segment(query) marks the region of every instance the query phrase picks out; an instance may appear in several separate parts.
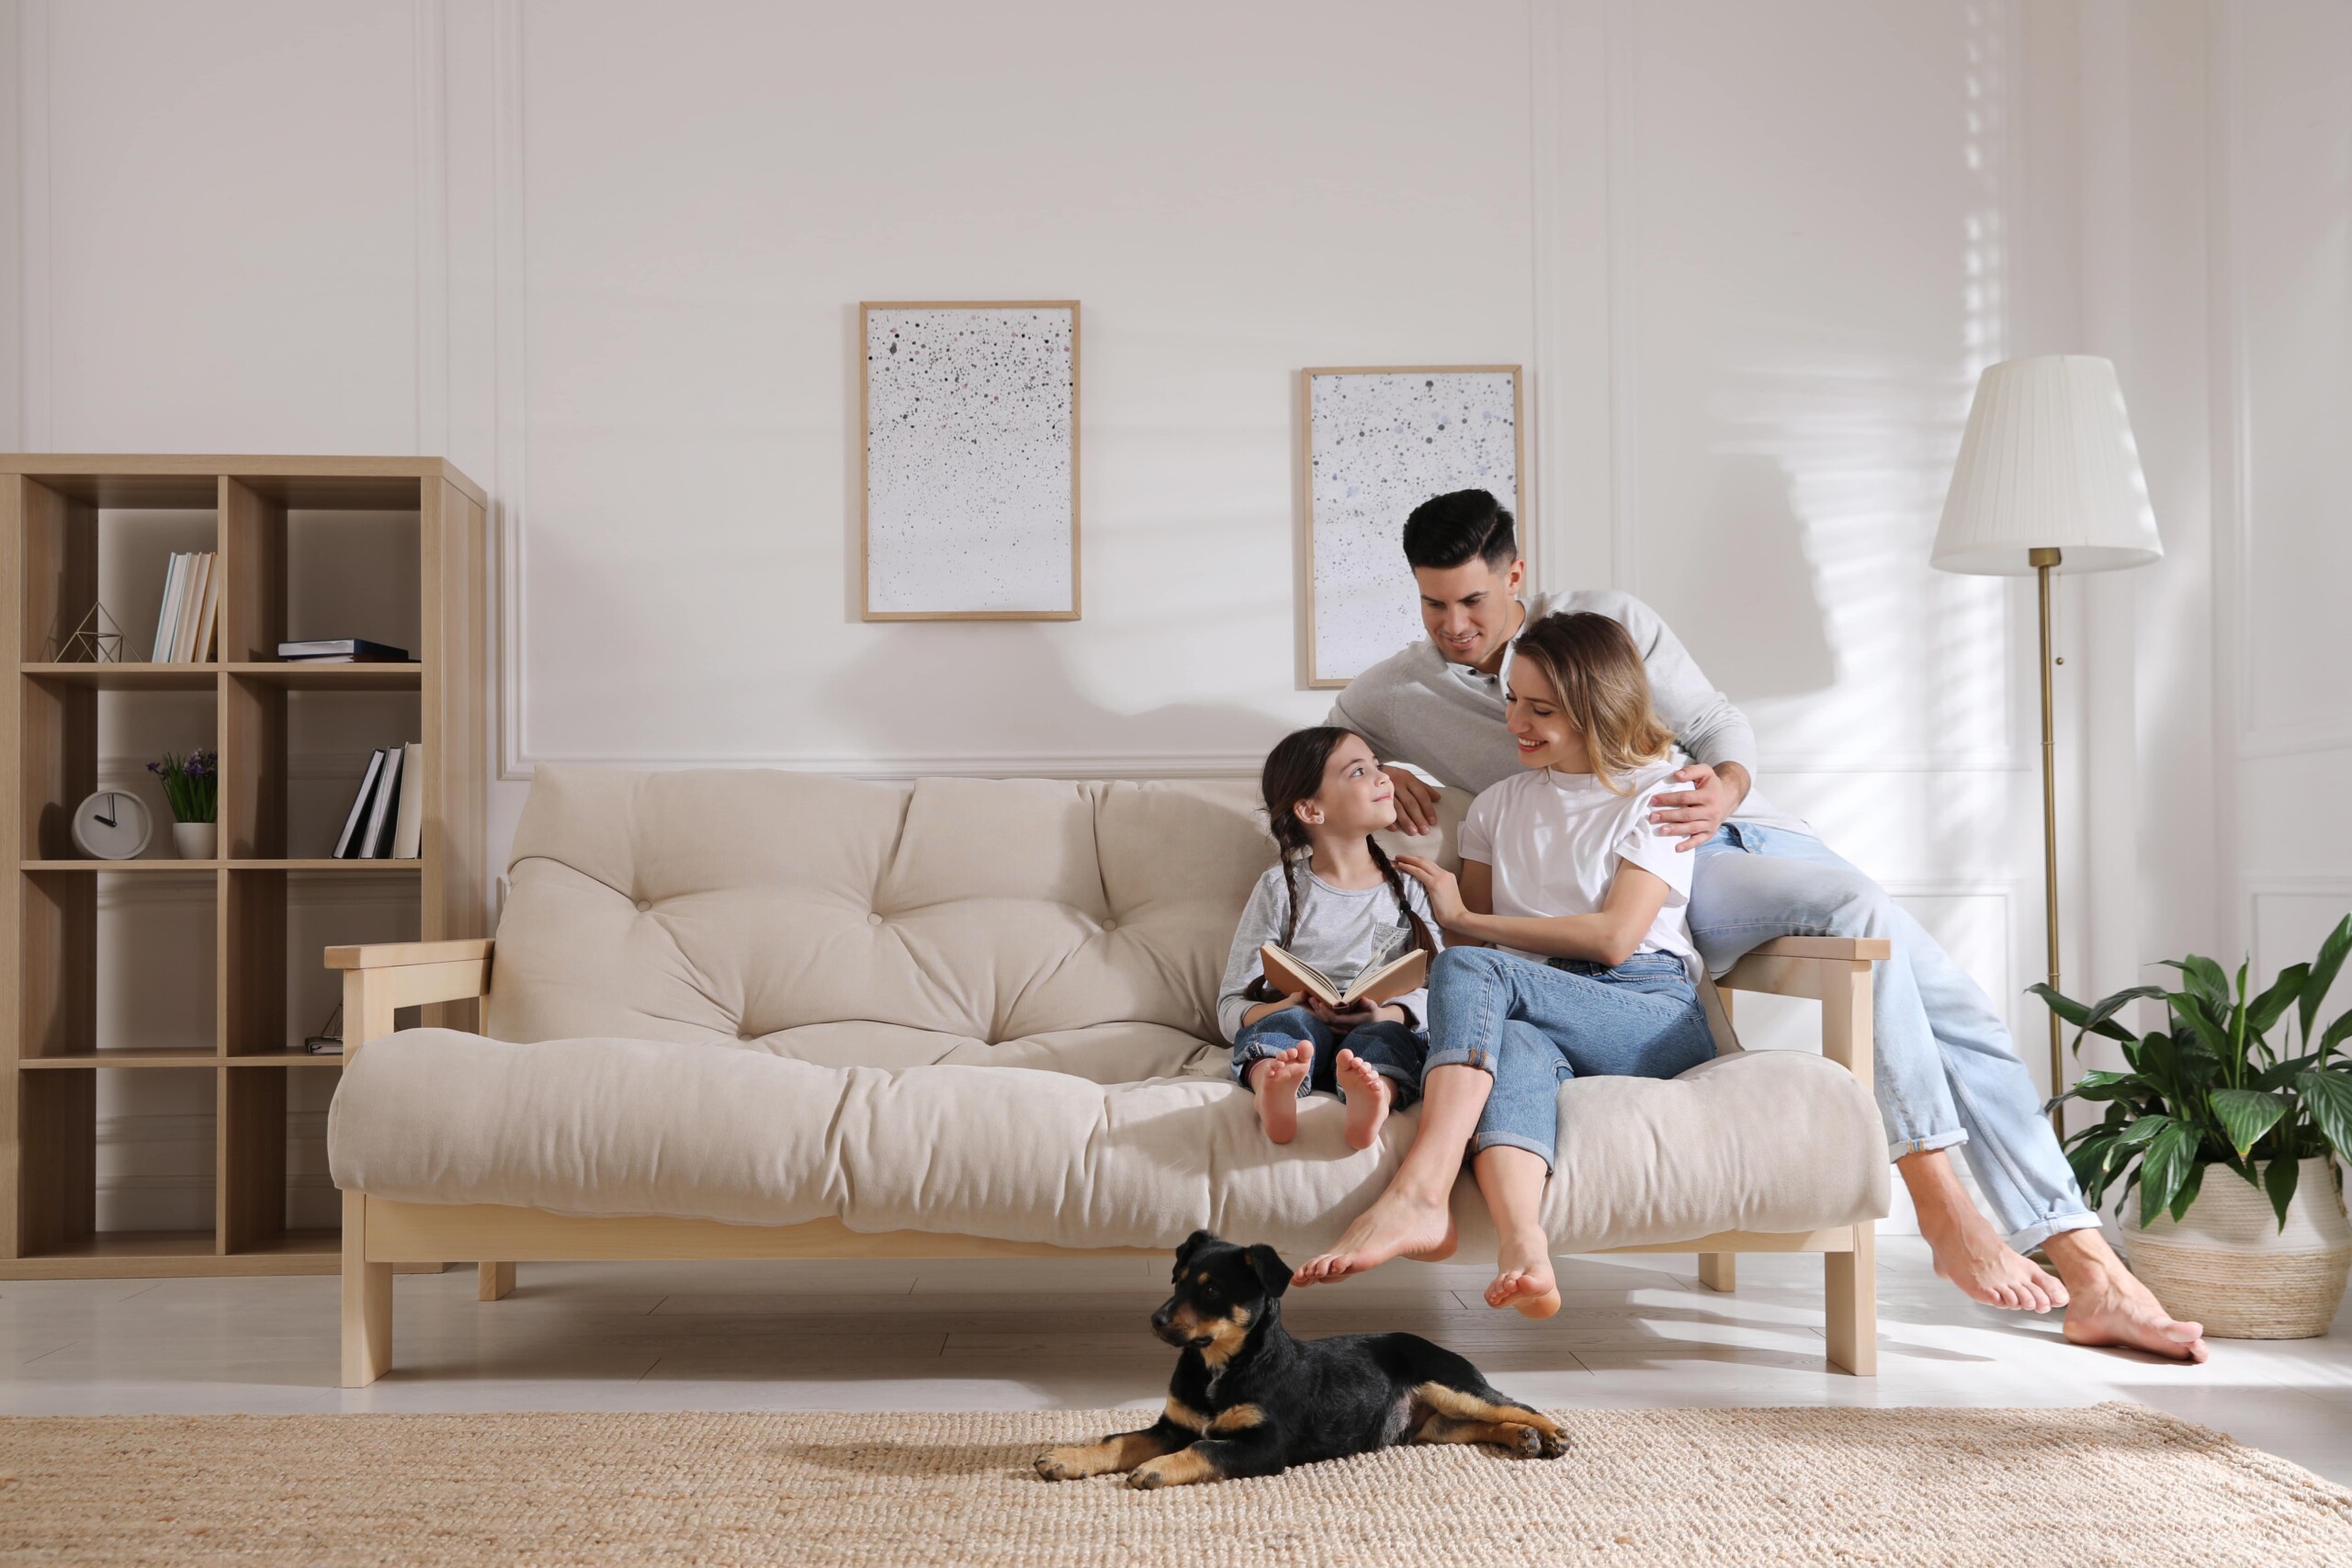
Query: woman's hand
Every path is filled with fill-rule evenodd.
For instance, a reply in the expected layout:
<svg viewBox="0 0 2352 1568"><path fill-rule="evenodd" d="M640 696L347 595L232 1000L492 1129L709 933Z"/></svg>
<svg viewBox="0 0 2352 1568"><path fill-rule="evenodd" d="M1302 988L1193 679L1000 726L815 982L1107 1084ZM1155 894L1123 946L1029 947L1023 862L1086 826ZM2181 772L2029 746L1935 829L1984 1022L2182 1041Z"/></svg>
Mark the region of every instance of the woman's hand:
<svg viewBox="0 0 2352 1568"><path fill-rule="evenodd" d="M1427 892L1432 916L1439 925L1450 929L1458 927L1463 916L1468 912L1463 900L1457 877L1432 861L1415 855L1397 855L1395 860L1396 866L1419 882Z"/></svg>

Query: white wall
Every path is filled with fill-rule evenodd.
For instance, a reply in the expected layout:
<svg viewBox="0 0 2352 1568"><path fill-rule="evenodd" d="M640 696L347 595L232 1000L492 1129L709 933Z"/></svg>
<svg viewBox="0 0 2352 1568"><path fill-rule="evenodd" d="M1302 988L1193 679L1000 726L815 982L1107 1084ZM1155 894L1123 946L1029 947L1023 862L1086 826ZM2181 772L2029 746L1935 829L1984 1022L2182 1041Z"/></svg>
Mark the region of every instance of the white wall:
<svg viewBox="0 0 2352 1568"><path fill-rule="evenodd" d="M2070 983L2124 985L2145 958L2257 939L2274 964L2352 890L2352 860L2263 834L2249 784L2350 739L2341 617L2312 611L2342 560L2346 177L2340 7L2210 7L2199 0L1644 6L1623 0L1198 6L1163 14L1081 4L651 6L641 2L6 0L17 15L16 245L0 267L23 352L0 412L28 448L447 452L498 498L495 859L539 761L1132 775L1239 772L1325 701L1298 688L1293 371L1306 364L1498 361L1529 367L1533 530L1544 577L1648 596L1759 725L1770 786L1941 931L2042 1055L2022 987L2041 971L2030 590L1933 574L1924 561L1975 372L2001 356L2085 348L2118 358L2170 551L2159 568L2067 591L2062 604ZM1085 620L1064 626L865 626L854 618L854 304L863 298L1076 297L1084 302Z"/></svg>
<svg viewBox="0 0 2352 1568"><path fill-rule="evenodd" d="M2352 462L2345 455L2352 421L2352 95L2345 79L2352 53L2352 8L2321 0L2222 8L2212 33L2217 129L2214 321L2217 547L2224 592L2218 630L2219 703L2235 842L2229 952L2251 949L2265 972L2310 956L2323 932L2352 907L2352 849L2341 824L2352 798ZM2339 983L2335 1001L2352 1000L2352 984Z"/></svg>

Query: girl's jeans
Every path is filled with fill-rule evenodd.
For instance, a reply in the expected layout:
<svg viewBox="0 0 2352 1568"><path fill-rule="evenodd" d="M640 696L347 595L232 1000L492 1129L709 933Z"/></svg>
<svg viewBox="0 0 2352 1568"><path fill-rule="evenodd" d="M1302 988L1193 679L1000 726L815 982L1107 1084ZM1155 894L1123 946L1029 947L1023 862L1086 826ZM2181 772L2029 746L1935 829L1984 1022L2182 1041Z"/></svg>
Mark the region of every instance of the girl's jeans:
<svg viewBox="0 0 2352 1568"><path fill-rule="evenodd" d="M1238 1081L1250 1089L1250 1069L1256 1061L1277 1055L1305 1041L1314 1048L1312 1070L1296 1089L1301 1099L1315 1089L1346 1097L1337 1079L1337 1055L1343 1046L1391 1081L1393 1111L1417 1103L1428 1036L1402 1023L1385 1020L1337 1032L1305 1007L1295 1007L1268 1015L1238 1031L1233 1047L1233 1071Z"/></svg>
<svg viewBox="0 0 2352 1568"><path fill-rule="evenodd" d="M1486 1071L1494 1080L1473 1141L1476 1151L1505 1145L1535 1153L1550 1167L1556 1145L1559 1084L1572 1077L1600 1076L1673 1077L1714 1055L1714 1045L1702 1008L1679 958L1662 953L1639 953L1613 968L1570 959L1542 964L1492 948L1444 949L1432 965L1430 987L1430 1049L1427 1067L1463 1064Z"/></svg>
<svg viewBox="0 0 2352 1568"><path fill-rule="evenodd" d="M1873 973L1874 1090L1894 1157L1961 1145L1981 1190L2016 1248L2027 1251L2054 1233L2096 1226L2041 1104L2035 1087L1990 999L1918 923L1871 880L1810 835L1730 822L1699 851L1689 915L1695 942L1712 973L1720 975L1752 947L1783 934L1889 938L1893 953Z"/></svg>

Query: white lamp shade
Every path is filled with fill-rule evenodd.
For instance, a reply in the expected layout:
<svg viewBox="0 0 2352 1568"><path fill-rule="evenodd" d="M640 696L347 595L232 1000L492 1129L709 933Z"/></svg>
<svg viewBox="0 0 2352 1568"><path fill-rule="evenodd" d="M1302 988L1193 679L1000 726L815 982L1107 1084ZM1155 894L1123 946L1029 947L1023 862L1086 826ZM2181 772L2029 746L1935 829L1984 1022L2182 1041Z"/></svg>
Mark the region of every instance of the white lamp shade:
<svg viewBox="0 0 2352 1568"><path fill-rule="evenodd" d="M2029 551L2052 547L2063 551L2060 572L2096 571L2143 565L2161 558L2162 548L2120 388L2111 361L2094 356L2055 355L2005 361L1984 370L1975 393L1931 556L1938 570L1978 575L2023 575L2033 571Z"/></svg>

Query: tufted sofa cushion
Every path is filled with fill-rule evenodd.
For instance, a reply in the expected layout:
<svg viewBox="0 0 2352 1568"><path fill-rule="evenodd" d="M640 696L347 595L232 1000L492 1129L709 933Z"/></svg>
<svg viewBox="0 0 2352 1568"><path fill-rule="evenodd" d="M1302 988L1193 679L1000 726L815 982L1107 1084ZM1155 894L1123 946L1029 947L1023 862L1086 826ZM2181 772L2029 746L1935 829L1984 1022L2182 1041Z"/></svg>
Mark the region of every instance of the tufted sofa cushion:
<svg viewBox="0 0 2352 1568"><path fill-rule="evenodd" d="M810 1060L865 1060L887 1066L997 1059L987 1049L1019 1042L1003 1065L1061 1065L1098 1045L1138 1065L1216 1042L1215 990L1238 908L1272 854L1248 785L929 779L901 786L775 772L698 771L645 773L543 766L518 826L489 1010L488 1033L517 1041L601 1035L671 1041L752 1041ZM845 1033L827 1027L854 1021L885 1027Z"/></svg>

